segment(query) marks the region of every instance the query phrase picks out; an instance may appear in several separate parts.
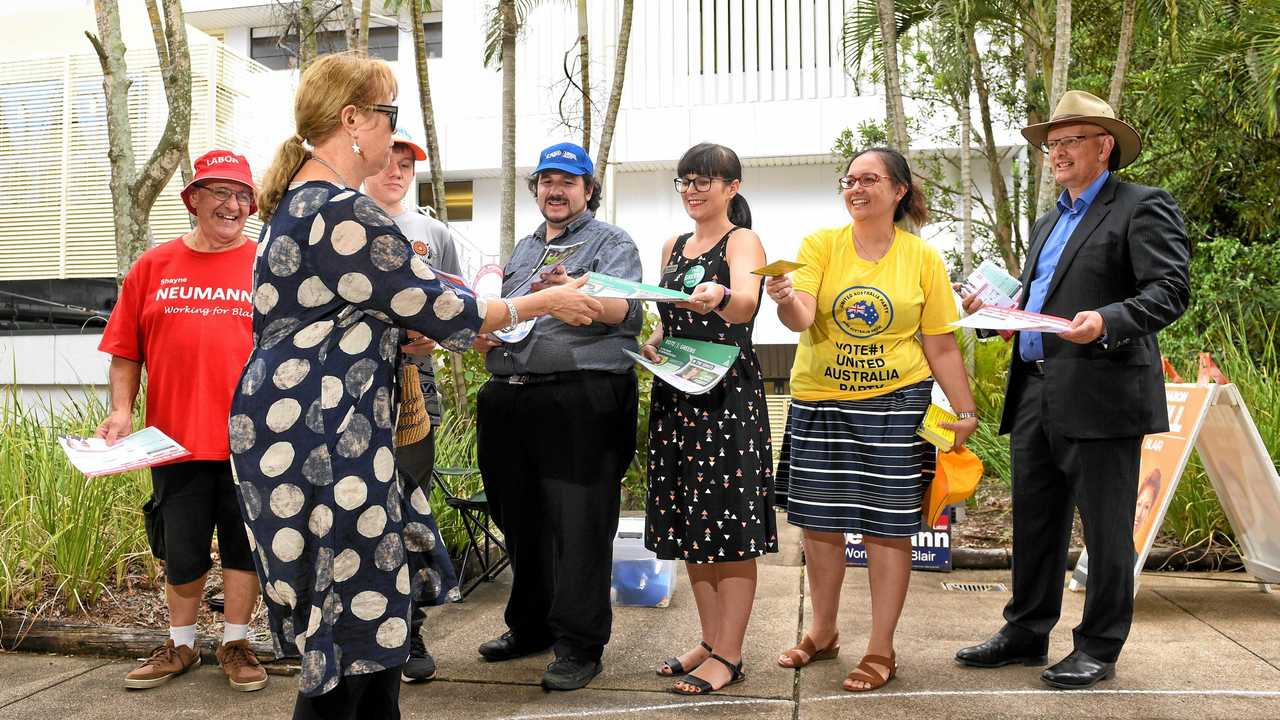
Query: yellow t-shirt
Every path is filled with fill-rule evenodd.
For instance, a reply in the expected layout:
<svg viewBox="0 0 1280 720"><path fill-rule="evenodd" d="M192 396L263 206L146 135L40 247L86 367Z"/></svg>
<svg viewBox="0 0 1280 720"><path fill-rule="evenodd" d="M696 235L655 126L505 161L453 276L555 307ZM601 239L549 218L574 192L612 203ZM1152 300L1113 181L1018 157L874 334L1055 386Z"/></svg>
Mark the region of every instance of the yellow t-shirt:
<svg viewBox="0 0 1280 720"><path fill-rule="evenodd" d="M808 401L869 399L921 381L932 375L916 333L935 335L954 332L950 325L958 316L946 268L939 252L915 235L898 228L887 255L874 263L860 258L855 249L851 225L818 231L804 239L797 261L806 265L793 274L794 291L807 293L817 299L814 324L801 334L791 376L791 391L794 398Z"/></svg>

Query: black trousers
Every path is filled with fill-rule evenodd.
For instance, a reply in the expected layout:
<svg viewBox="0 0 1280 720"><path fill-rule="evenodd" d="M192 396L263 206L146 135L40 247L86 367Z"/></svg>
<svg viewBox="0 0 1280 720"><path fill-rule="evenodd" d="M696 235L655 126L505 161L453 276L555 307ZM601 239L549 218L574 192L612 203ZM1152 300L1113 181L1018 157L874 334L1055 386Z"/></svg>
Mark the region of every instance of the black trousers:
<svg viewBox="0 0 1280 720"><path fill-rule="evenodd" d="M439 429L437 424L426 438L418 442L395 448L397 470L404 480L406 497L416 487L421 487L429 499L431 494L432 473L434 469L435 451L435 437ZM426 615L426 599L420 596L415 598L410 617L410 638L420 636ZM430 592L425 582L421 593Z"/></svg>
<svg viewBox="0 0 1280 720"><path fill-rule="evenodd" d="M635 453L638 394L636 375L584 371L553 382L517 386L490 380L478 395L478 457L494 521L503 532L512 562L513 584L505 615L506 624L523 645L554 645L556 656L598 661L610 637L612 617L610 601L612 545L618 522L622 479Z"/></svg>
<svg viewBox="0 0 1280 720"><path fill-rule="evenodd" d="M297 696L292 720L399 720L400 666L372 673L344 676L333 690L315 697Z"/></svg>
<svg viewBox="0 0 1280 720"><path fill-rule="evenodd" d="M1082 622L1074 629L1074 648L1102 661L1115 662L1129 633L1133 611L1135 549L1132 541L1141 437L1086 440L1064 437L1045 426L1044 378L1030 375L1013 399L1017 402L1011 441L1013 490L1013 594L1004 611L1007 632L1023 637L1046 637L1060 618L1065 569L1075 506L1079 508L1090 561ZM1106 408L1098 408L1099 420L1105 422Z"/></svg>

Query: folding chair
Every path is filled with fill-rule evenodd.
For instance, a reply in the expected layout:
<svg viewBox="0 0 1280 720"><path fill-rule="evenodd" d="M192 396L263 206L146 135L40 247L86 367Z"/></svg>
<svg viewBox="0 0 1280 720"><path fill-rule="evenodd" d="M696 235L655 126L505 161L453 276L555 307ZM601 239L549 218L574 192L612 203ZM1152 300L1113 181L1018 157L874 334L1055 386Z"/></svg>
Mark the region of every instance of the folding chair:
<svg viewBox="0 0 1280 720"><path fill-rule="evenodd" d="M489 505L483 488L468 497L459 497L443 479L447 477L456 478L478 475L479 471L473 468L438 468L433 471L436 486L444 497L445 504L458 512L469 540L463 551L462 563L458 573L463 599L483 581L491 581L510 564L510 559L505 545L491 526ZM467 569L474 556L480 572L474 577L467 581ZM492 557L492 549L497 549L497 558Z"/></svg>

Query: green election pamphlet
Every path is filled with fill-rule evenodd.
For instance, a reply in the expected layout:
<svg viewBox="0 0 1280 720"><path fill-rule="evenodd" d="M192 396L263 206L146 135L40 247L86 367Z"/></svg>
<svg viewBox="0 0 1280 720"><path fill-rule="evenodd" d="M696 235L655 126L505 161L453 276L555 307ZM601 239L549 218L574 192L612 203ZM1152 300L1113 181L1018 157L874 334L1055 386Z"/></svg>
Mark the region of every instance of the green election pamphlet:
<svg viewBox="0 0 1280 720"><path fill-rule="evenodd" d="M660 287L614 277L594 272L588 272L588 282L580 289L585 295L601 298L616 298L634 300L644 300L660 302L683 302L688 300L689 296L681 292Z"/></svg>
<svg viewBox="0 0 1280 720"><path fill-rule="evenodd" d="M657 349L659 361L654 363L638 353L624 350L634 360L651 371L654 375L678 390L693 395L706 393L721 381L739 354L739 348L735 345L727 345L681 338L665 338Z"/></svg>

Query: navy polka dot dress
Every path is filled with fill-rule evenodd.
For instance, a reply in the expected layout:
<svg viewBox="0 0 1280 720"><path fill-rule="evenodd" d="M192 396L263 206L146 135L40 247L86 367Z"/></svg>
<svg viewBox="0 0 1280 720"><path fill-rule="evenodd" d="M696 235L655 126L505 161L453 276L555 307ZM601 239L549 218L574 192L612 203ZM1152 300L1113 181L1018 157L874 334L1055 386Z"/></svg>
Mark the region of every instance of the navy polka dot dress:
<svg viewBox="0 0 1280 720"><path fill-rule="evenodd" d="M315 180L290 187L262 234L254 271L254 347L234 398L229 425L233 468L278 653L301 656L300 692L310 697L334 689L341 676L374 672L403 664L408 652L410 600L425 582L427 597L441 597L452 575L422 488L405 489L396 471L393 448L398 399L396 372L402 328L416 329L451 350L468 348L482 321L473 295L440 279L415 254L391 218L364 194Z"/></svg>

